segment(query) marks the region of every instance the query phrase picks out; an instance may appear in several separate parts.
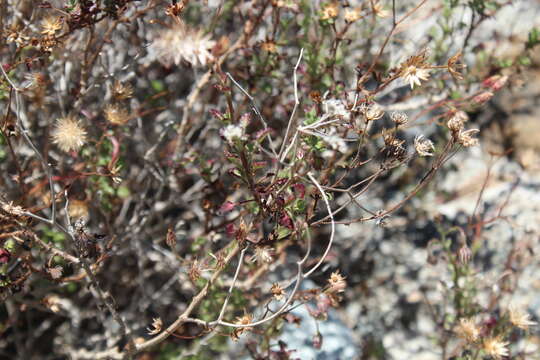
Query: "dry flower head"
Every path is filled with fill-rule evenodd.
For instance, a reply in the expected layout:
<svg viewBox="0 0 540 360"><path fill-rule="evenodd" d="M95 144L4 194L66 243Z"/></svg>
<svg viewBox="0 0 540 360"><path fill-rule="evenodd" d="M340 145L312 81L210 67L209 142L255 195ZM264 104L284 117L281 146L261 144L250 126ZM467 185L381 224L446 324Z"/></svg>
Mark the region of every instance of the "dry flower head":
<svg viewBox="0 0 540 360"><path fill-rule="evenodd" d="M474 318L461 318L458 324L454 330L457 336L463 339L469 343L474 343L479 339L480 335L480 329L476 324Z"/></svg>
<svg viewBox="0 0 540 360"><path fill-rule="evenodd" d="M283 288L277 283L274 283L271 288L271 292L275 300L279 301L283 299L284 298L286 293L285 292Z"/></svg>
<svg viewBox="0 0 540 360"><path fill-rule="evenodd" d="M124 100L132 97L133 95L133 88L130 83L125 83L125 84L117 80L113 83L112 90L112 94L115 99L120 100Z"/></svg>
<svg viewBox="0 0 540 360"><path fill-rule="evenodd" d="M71 116L57 119L54 130L52 132L52 140L62 151L66 152L79 150L83 146L87 139L86 135L87 135L86 131L81 125L79 120Z"/></svg>
<svg viewBox="0 0 540 360"><path fill-rule="evenodd" d="M115 104L108 104L104 110L105 117L108 122L114 125L123 125L127 123L130 119L130 114L126 109Z"/></svg>
<svg viewBox="0 0 540 360"><path fill-rule="evenodd" d="M414 147L417 153L421 156L433 156L434 146L433 142L425 137L424 135L420 134L415 137L414 142Z"/></svg>
<svg viewBox="0 0 540 360"><path fill-rule="evenodd" d="M63 23L62 18L58 17L48 17L44 19L43 18L41 25L42 29L41 34L48 36L53 36L59 31L62 29Z"/></svg>
<svg viewBox="0 0 540 360"><path fill-rule="evenodd" d="M462 146L467 147L472 147L478 145L479 142L478 139L473 137L473 135L474 135L480 131L477 129L471 129L469 130L463 131L463 130L459 132L457 140Z"/></svg>
<svg viewBox="0 0 540 360"><path fill-rule="evenodd" d="M326 20L333 19L337 17L339 13L339 6L338 2L332 2L325 5L324 6L321 11L321 18L322 20Z"/></svg>
<svg viewBox="0 0 540 360"><path fill-rule="evenodd" d="M329 291L334 293L343 292L346 288L347 284L344 277L338 271L334 272L333 272L328 280L329 287Z"/></svg>
<svg viewBox="0 0 540 360"><path fill-rule="evenodd" d="M421 80L426 81L429 77L429 65L427 62L427 51L425 50L418 54L410 57L405 62L400 65L399 75L404 81L410 85L412 90L416 84L416 86L421 86Z"/></svg>
<svg viewBox="0 0 540 360"><path fill-rule="evenodd" d="M233 331L231 335L231 339L234 341L237 341L242 333L252 330L252 328L248 326L245 327L237 328L236 327ZM248 325L252 323L253 316L250 314L246 314L241 317L237 317L236 321L234 323L237 325Z"/></svg>
<svg viewBox="0 0 540 360"><path fill-rule="evenodd" d="M486 353L490 356L496 359L501 359L502 357L506 357L510 354L508 348L509 342L504 341L499 337L492 337L484 340L483 344L483 348Z"/></svg>
<svg viewBox="0 0 540 360"><path fill-rule="evenodd" d="M538 324L535 322L530 320L530 314L523 310L523 308L519 307L512 303L508 308L509 321L515 326L523 330L527 330L531 326Z"/></svg>
<svg viewBox="0 0 540 360"><path fill-rule="evenodd" d="M180 65L184 60L194 66L204 66L213 59L211 51L215 44L215 41L211 39L209 35L205 35L201 30L196 30L190 28L182 22L177 22L170 28L159 32L149 49L153 58L170 67L173 64Z"/></svg>
<svg viewBox="0 0 540 360"><path fill-rule="evenodd" d="M159 318L154 318L152 323L150 328L149 326L147 329L148 334L152 336L160 333L162 329L163 323L161 319L162 318L157 317Z"/></svg>

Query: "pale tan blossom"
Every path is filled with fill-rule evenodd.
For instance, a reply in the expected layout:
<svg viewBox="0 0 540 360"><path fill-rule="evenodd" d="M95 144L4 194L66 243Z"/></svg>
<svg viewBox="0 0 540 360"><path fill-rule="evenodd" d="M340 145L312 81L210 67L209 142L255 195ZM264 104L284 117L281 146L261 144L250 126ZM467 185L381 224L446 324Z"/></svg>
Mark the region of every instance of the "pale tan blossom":
<svg viewBox="0 0 540 360"><path fill-rule="evenodd" d="M377 103L373 103L365 108L364 115L366 119L366 121L372 121L377 120L383 117L385 112L384 111L382 107L378 104Z"/></svg>
<svg viewBox="0 0 540 360"><path fill-rule="evenodd" d="M234 341L237 341L242 333L252 330L252 327L246 326L245 327L237 328L234 329L231 335L231 339ZM250 314L245 314L245 315L241 317L237 317L236 322L235 320L234 324L239 325L248 325L252 322L253 316Z"/></svg>
<svg viewBox="0 0 540 360"><path fill-rule="evenodd" d="M13 205L13 202L6 203L2 202L2 211L3 209L6 213L17 216L21 216L24 215L24 210L21 206L15 205Z"/></svg>
<svg viewBox="0 0 540 360"><path fill-rule="evenodd" d="M152 336L160 333L162 329L163 323L161 319L162 318L157 317L159 318L154 318L152 323L150 328L149 326L147 329L148 334Z"/></svg>
<svg viewBox="0 0 540 360"><path fill-rule="evenodd" d="M538 324L535 322L530 320L530 314L525 311L520 307L516 306L515 304L511 304L508 308L509 320L513 325L521 329L526 330L531 326Z"/></svg>
<svg viewBox="0 0 540 360"><path fill-rule="evenodd" d="M114 125L123 125L127 123L130 119L130 115L128 111L124 108L114 104L108 104L104 110L105 117L107 121Z"/></svg>
<svg viewBox="0 0 540 360"><path fill-rule="evenodd" d="M130 83L125 83L125 84L117 80L113 83L112 90L113 97L114 97L118 100L124 100L132 97L133 95L133 88Z"/></svg>
<svg viewBox="0 0 540 360"><path fill-rule="evenodd" d="M372 9L374 14L379 17L384 18L390 16L390 11L385 9L381 3L377 2L379 3L374 4Z"/></svg>
<svg viewBox="0 0 540 360"><path fill-rule="evenodd" d="M200 30L191 29L182 23L176 23L173 27L159 32L149 49L152 57L167 66L171 66L172 64L179 65L184 61L196 66L204 66L214 58L210 50L215 46L215 41L211 39L209 35L206 35Z"/></svg>
<svg viewBox="0 0 540 360"><path fill-rule="evenodd" d="M393 122L398 126L404 125L407 124L408 120L408 115L402 112L393 112L390 116Z"/></svg>
<svg viewBox="0 0 540 360"><path fill-rule="evenodd" d="M402 78L404 81L410 85L411 89L415 86L421 86L421 81L426 81L429 77L430 66L427 62L427 50L423 50L419 54L409 57L405 62L400 65L398 76Z"/></svg>
<svg viewBox="0 0 540 360"><path fill-rule="evenodd" d="M283 299L285 295L285 291L284 290L278 283L274 283L271 288L271 292L274 298L275 299L279 301Z"/></svg>
<svg viewBox="0 0 540 360"><path fill-rule="evenodd" d="M465 112L461 111L456 111L452 116L447 122L447 126L451 131L455 133L459 133L463 128L464 127L464 123L468 120L468 116Z"/></svg>
<svg viewBox="0 0 540 360"><path fill-rule="evenodd" d="M500 359L509 355L509 351L508 348L509 342L502 341L502 339L498 337L492 337L484 340L483 344L483 348L486 353L490 356L496 359Z"/></svg>
<svg viewBox="0 0 540 360"><path fill-rule="evenodd" d="M80 123L80 121L71 116L57 119L54 130L52 132L52 140L61 150L66 152L79 150L83 146L86 141L86 131Z"/></svg>
<svg viewBox="0 0 540 360"><path fill-rule="evenodd" d="M472 147L478 145L479 142L478 139L472 136L480 131L477 129L471 129L469 130L463 131L463 130L459 132L458 137L458 143L465 147Z"/></svg>
<svg viewBox="0 0 540 360"><path fill-rule="evenodd" d="M333 19L337 17L339 13L339 6L337 2L331 2L333 3L326 4L321 11L321 18L322 20L326 20Z"/></svg>
<svg viewBox="0 0 540 360"><path fill-rule="evenodd" d="M432 156L433 154L434 149L434 145L432 141L428 139L425 138L424 135L420 134L415 137L414 142L414 147L417 153L421 156Z"/></svg>
<svg viewBox="0 0 540 360"><path fill-rule="evenodd" d="M256 246L254 252L254 254L251 259L252 262L255 261L259 264L267 264L272 262L273 260L272 256L274 251L275 250L267 246Z"/></svg>
<svg viewBox="0 0 540 360"><path fill-rule="evenodd" d="M469 343L474 343L479 339L480 335L480 329L476 324L474 318L462 318L457 325L454 330L457 336L465 340Z"/></svg>
<svg viewBox="0 0 540 360"><path fill-rule="evenodd" d="M352 23L357 21L358 20L362 17L360 13L361 12L359 8L357 8L351 9L349 8L345 10L344 18L346 22Z"/></svg>
<svg viewBox="0 0 540 360"><path fill-rule="evenodd" d="M62 23L62 19L58 17L48 17L44 19L43 18L41 25L42 29L44 29L40 32L44 35L50 36L54 36L56 32L57 32L61 30L63 25Z"/></svg>
<svg viewBox="0 0 540 360"><path fill-rule="evenodd" d="M333 272L328 280L329 287L329 291L332 292L338 293L339 292L343 292L346 288L347 284L344 277L338 271L334 272Z"/></svg>
<svg viewBox="0 0 540 360"><path fill-rule="evenodd" d="M410 86L412 90L416 84L416 86L421 86L421 80L426 82L429 77L429 69L425 68L422 68L412 65L404 69L401 75L405 82L407 82Z"/></svg>

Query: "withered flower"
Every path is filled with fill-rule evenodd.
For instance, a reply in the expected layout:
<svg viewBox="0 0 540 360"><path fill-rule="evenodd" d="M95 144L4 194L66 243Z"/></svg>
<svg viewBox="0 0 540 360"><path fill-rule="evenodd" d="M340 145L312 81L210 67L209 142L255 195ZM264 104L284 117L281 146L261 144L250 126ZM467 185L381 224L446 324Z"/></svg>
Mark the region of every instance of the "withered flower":
<svg viewBox="0 0 540 360"><path fill-rule="evenodd" d="M107 121L114 125L123 125L127 123L130 119L130 115L126 109L117 105L113 104L108 104L104 110L105 117Z"/></svg>
<svg viewBox="0 0 540 360"><path fill-rule="evenodd" d="M473 318L462 318L457 325L454 330L457 336L463 339L469 343L474 343L479 339L480 335L480 330Z"/></svg>
<svg viewBox="0 0 540 360"><path fill-rule="evenodd" d="M42 29L41 34L48 36L54 36L56 32L60 31L61 30L63 25L62 18L58 17L49 17L42 20L42 24L41 25Z"/></svg>
<svg viewBox="0 0 540 360"><path fill-rule="evenodd" d="M83 146L86 141L86 130L80 125L80 121L72 116L58 119L52 132L52 140L62 151L66 152L79 150Z"/></svg>
<svg viewBox="0 0 540 360"><path fill-rule="evenodd" d="M502 339L498 337L492 337L484 340L483 344L483 348L486 353L490 356L496 359L500 359L503 357L507 357L509 353L508 348L509 342L502 341Z"/></svg>
<svg viewBox="0 0 540 360"><path fill-rule="evenodd" d="M456 80L462 80L463 76L460 72L460 70L465 68L467 66L466 65L459 63L459 61L462 55L461 51L448 59L447 66L448 71L452 77Z"/></svg>
<svg viewBox="0 0 540 360"><path fill-rule="evenodd" d="M321 11L321 19L324 20L328 20L333 19L337 17L339 13L339 4L336 2L332 2L327 4L326 4Z"/></svg>
<svg viewBox="0 0 540 360"><path fill-rule="evenodd" d="M347 284L344 277L338 272L340 271L337 271L333 272L328 280L329 287L329 291L334 293L343 292L346 288Z"/></svg>
<svg viewBox="0 0 540 360"><path fill-rule="evenodd" d="M513 325L523 330L527 330L531 326L538 324L535 322L530 320L530 315L520 307L516 306L515 304L511 304L508 308L509 319L512 324Z"/></svg>
<svg viewBox="0 0 540 360"><path fill-rule="evenodd" d="M479 142L477 138L473 138L473 135L479 132L479 130L477 129L472 129L464 131L463 130L459 132L457 140L462 146L467 147L472 147L478 145Z"/></svg>
<svg viewBox="0 0 540 360"><path fill-rule="evenodd" d="M247 327L235 328L233 331L231 335L231 339L234 341L238 341L240 335L245 332L252 330L252 327L246 326ZM237 317L236 321L234 323L238 325L248 325L252 322L253 316L250 314L245 314L245 315L241 317Z"/></svg>
<svg viewBox="0 0 540 360"><path fill-rule="evenodd" d="M160 333L162 329L163 323L161 319L162 318L157 317L159 318L154 318L152 323L150 328L149 326L147 329L148 334L152 336Z"/></svg>
<svg viewBox="0 0 540 360"><path fill-rule="evenodd" d="M417 153L421 156L433 156L434 146L433 142L428 139L425 138L424 135L420 134L415 137L414 142L414 147Z"/></svg>
<svg viewBox="0 0 540 360"><path fill-rule="evenodd" d="M124 100L132 97L133 95L133 87L128 83L124 84L116 79L112 87L112 94L115 99L120 100Z"/></svg>
<svg viewBox="0 0 540 360"><path fill-rule="evenodd" d="M411 89L413 89L415 85L420 86L422 82L419 80L426 81L429 77L429 65L427 62L427 51L425 50L417 55L412 56L400 65L399 75L404 81L410 85Z"/></svg>
<svg viewBox="0 0 540 360"><path fill-rule="evenodd" d="M275 300L279 301L283 299L285 295L286 294L284 290L278 283L274 283L271 288L271 292Z"/></svg>

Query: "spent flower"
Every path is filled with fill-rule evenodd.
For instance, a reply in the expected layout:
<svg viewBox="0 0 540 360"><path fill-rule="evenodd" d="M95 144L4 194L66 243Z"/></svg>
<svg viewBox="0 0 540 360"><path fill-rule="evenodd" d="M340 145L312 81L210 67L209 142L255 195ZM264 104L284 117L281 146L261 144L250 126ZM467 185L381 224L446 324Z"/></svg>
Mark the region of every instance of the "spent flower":
<svg viewBox="0 0 540 360"><path fill-rule="evenodd" d="M215 44L215 41L211 39L209 35L205 35L201 30L192 29L183 23L179 22L172 27L159 33L150 47L151 56L167 66L171 66L172 64L179 65L184 61L186 61L194 66L204 66L213 59L211 51Z"/></svg>
<svg viewBox="0 0 540 360"><path fill-rule="evenodd" d="M414 146L417 153L421 156L433 156L434 146L433 142L430 140L424 137L424 135L420 134L415 137L414 142Z"/></svg>
<svg viewBox="0 0 540 360"><path fill-rule="evenodd" d="M71 116L66 116L68 117L61 118L56 121L55 127L52 133L52 140L62 151L66 152L79 150L83 146L87 139L86 137L87 133L80 123L80 121Z"/></svg>

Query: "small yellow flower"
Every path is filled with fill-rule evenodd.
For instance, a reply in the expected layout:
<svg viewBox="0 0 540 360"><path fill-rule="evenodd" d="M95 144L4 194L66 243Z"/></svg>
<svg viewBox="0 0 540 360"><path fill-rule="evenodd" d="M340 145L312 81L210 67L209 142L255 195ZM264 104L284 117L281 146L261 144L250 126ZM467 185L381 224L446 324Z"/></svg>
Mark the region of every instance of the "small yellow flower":
<svg viewBox="0 0 540 360"><path fill-rule="evenodd" d="M496 359L500 359L509 355L509 352L507 347L510 343L502 341L500 337L492 337L484 340L483 344L483 348L486 353Z"/></svg>
<svg viewBox="0 0 540 360"><path fill-rule="evenodd" d="M86 131L80 124L79 120L69 116L67 117L58 119L52 132L52 140L62 151L66 152L79 150L83 146L86 141Z"/></svg>

